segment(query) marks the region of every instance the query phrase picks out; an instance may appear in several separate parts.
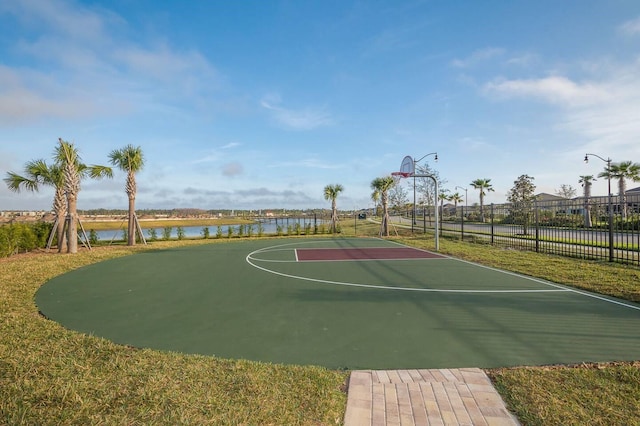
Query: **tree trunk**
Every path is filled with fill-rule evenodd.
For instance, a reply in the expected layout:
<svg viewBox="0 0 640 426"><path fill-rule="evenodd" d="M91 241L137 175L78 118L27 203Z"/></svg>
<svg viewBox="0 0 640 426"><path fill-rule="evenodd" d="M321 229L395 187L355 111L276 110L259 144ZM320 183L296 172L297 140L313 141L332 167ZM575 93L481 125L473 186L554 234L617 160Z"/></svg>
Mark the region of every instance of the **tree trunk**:
<svg viewBox="0 0 640 426"><path fill-rule="evenodd" d="M63 248L66 244L64 229L66 217L66 199L63 187L56 187L53 205L53 211L55 212L57 223L56 235L57 237L57 249L58 253L62 253Z"/></svg>
<svg viewBox="0 0 640 426"><path fill-rule="evenodd" d="M136 237L135 214L135 197L129 197L128 225L128 239L127 246L134 246L136 241Z"/></svg>
<svg viewBox="0 0 640 426"><path fill-rule="evenodd" d="M67 220L68 224L67 233L67 252L71 254L75 254L78 250L77 215L77 198L69 196L67 199L68 201L68 207Z"/></svg>
<svg viewBox="0 0 640 426"><path fill-rule="evenodd" d="M627 211L626 194L626 184L624 178L620 178L618 183L619 189L622 218L624 220L626 220L627 216Z"/></svg>
<svg viewBox="0 0 640 426"><path fill-rule="evenodd" d="M332 224L332 233L336 234L336 224L338 219L337 214L336 201L334 198L332 201L332 214L331 218Z"/></svg>
<svg viewBox="0 0 640 426"><path fill-rule="evenodd" d="M389 218L387 202L386 196L383 193L382 200L383 215L382 222L382 235L388 237L389 235L389 225L388 227Z"/></svg>
<svg viewBox="0 0 640 426"><path fill-rule="evenodd" d="M66 241L64 229L66 219L66 214L64 211L59 214L55 214L58 221L57 226L56 232L57 240L57 249L58 253L62 253L63 248L66 244Z"/></svg>
<svg viewBox="0 0 640 426"><path fill-rule="evenodd" d="M586 228L591 228L592 224L590 208L589 200L587 199L585 200L584 213L584 217L585 221L584 224Z"/></svg>

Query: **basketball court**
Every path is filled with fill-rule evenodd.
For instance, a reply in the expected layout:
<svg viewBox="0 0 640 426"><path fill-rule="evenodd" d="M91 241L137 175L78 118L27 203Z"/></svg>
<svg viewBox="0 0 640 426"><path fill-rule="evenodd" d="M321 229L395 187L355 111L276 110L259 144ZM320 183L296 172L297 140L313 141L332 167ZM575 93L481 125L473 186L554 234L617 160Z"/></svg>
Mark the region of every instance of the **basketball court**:
<svg viewBox="0 0 640 426"><path fill-rule="evenodd" d="M48 281L36 294L36 303L43 314L66 327L137 347L279 363L326 366L330 368L379 369L494 367L640 359L640 305L576 290L558 284L490 268L376 238L304 239L271 239L223 243L145 252L84 267Z"/></svg>

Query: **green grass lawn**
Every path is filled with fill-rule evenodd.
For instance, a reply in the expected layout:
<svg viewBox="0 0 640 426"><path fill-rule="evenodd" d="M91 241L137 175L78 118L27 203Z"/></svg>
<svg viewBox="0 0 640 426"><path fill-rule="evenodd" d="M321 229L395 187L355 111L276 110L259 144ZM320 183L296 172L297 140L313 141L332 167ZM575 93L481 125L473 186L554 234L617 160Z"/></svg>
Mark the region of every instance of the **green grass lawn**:
<svg viewBox="0 0 640 426"><path fill-rule="evenodd" d="M347 401L344 389L347 373L316 367L287 366L136 349L114 344L106 340L69 331L39 315L32 299L38 287L52 277L87 264L131 253L145 248L101 248L75 255L39 254L20 255L0 260L0 371L0 424L286 424L340 424ZM154 243L154 248L165 246L174 247L181 243ZM181 244L197 244L202 242L188 241Z"/></svg>
<svg viewBox="0 0 640 426"><path fill-rule="evenodd" d="M69 331L39 315L34 302L35 291L45 282L53 277L88 264L150 248L157 249L210 241L186 241L154 242L151 246L100 248L71 255L39 253L14 256L0 261L0 424L338 424L342 422L346 401L344 386L348 373L310 366L290 366L136 349L114 344L106 340ZM565 424L637 424L640 413L640 362L618 364L497 369L488 371L510 408L525 425ZM441 253L631 300L640 301L640 269L621 265L584 261L459 242L442 238ZM342 235L375 235L380 228L361 220L355 228L345 221L342 225ZM411 237L405 234L398 237L402 243L433 249L433 237ZM214 242L220 244L234 243L224 239Z"/></svg>

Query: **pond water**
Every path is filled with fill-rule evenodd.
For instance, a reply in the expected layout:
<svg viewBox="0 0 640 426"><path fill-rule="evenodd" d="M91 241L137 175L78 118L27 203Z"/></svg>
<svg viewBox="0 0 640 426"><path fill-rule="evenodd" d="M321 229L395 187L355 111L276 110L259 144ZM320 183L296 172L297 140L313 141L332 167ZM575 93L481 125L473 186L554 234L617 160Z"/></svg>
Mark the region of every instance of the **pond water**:
<svg viewBox="0 0 640 426"><path fill-rule="evenodd" d="M303 233L306 226L310 226L313 231L314 223L320 226L326 222L320 219L314 220L313 216L309 218L282 218L265 220L260 222L263 234L276 234L278 225L282 227L282 232L287 233L287 227L292 226L292 233L295 229L296 224L298 223ZM185 238L194 238L203 237L203 228L209 227L209 238L215 238L219 227L224 238L227 236L229 227L233 228L233 235L238 235L238 229L240 225L210 225L208 226L186 226L182 227ZM121 229L115 230L106 230L96 231L99 241L122 241L127 224L124 222ZM144 222L140 222L146 239L151 239L151 229L155 229L156 237L159 240L164 239L165 227L147 228L144 227ZM170 238L175 240L178 236L178 227L172 225L171 230ZM259 222L252 223L252 235L258 235L259 229ZM91 228L90 224L85 224L84 226L88 236ZM248 235L247 224L244 224L243 235Z"/></svg>

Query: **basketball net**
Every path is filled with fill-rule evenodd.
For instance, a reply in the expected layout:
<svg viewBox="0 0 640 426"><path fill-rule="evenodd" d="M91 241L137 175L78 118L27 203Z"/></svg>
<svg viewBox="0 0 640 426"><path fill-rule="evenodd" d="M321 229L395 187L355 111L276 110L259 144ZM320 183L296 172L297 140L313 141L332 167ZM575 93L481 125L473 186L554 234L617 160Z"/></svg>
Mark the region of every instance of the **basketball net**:
<svg viewBox="0 0 640 426"><path fill-rule="evenodd" d="M394 185L398 185L401 179L410 177L411 175L411 173L405 172L392 172L391 175L394 181Z"/></svg>

